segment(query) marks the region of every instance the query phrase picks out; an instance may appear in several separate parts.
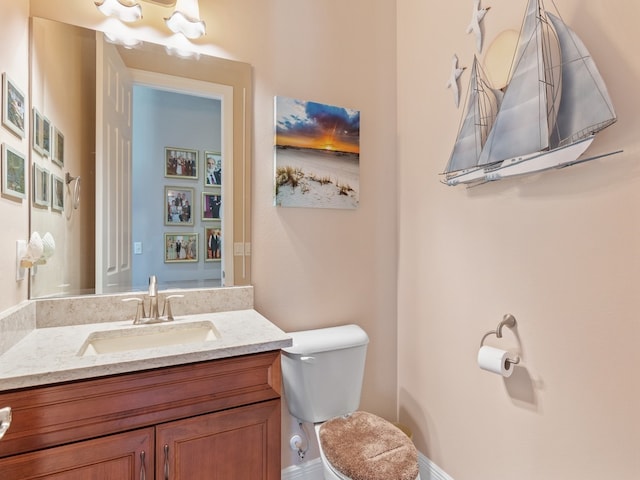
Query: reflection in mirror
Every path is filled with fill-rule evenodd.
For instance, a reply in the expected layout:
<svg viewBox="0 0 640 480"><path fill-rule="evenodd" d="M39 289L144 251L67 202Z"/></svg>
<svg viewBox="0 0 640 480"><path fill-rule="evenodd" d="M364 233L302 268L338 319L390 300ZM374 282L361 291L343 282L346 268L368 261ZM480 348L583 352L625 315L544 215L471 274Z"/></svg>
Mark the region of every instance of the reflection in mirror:
<svg viewBox="0 0 640 480"><path fill-rule="evenodd" d="M234 256L234 247L248 245L249 233L249 116L251 69L248 64L201 55L197 62L169 56L163 46L148 44L138 49L123 49L104 41L101 33L40 18L32 18L32 105L64 138L64 158L32 149L31 162L46 170L52 178L81 177L80 206L73 208L74 183L65 184L62 211L32 205L31 231L50 232L56 240L56 253L31 276L30 298L146 290L149 274L157 275L160 288L197 288L250 283L248 258L243 255ZM210 163L222 171L220 184L207 183L207 157L217 160Z"/></svg>

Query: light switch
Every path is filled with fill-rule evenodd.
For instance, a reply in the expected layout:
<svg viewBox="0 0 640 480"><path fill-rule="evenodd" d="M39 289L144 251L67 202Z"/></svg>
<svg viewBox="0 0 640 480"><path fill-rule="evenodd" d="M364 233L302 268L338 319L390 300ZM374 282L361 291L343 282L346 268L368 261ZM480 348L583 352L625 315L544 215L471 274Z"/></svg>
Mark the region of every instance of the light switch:
<svg viewBox="0 0 640 480"><path fill-rule="evenodd" d="M134 242L134 254L138 255L141 254L142 254L142 242Z"/></svg>

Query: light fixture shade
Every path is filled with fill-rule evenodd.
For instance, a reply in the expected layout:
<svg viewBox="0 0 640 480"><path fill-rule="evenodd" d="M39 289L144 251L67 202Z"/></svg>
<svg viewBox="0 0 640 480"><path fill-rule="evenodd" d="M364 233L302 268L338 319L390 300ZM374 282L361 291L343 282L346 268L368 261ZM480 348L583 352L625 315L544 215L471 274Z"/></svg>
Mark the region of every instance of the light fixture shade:
<svg viewBox="0 0 640 480"><path fill-rule="evenodd" d="M124 22L134 22L140 20L142 17L142 10L140 5L130 0L102 0L95 2L96 7L106 16L117 18Z"/></svg>
<svg viewBox="0 0 640 480"><path fill-rule="evenodd" d="M170 17L165 19L168 28L175 33L181 33L186 37L192 39L198 38L205 34L206 29L205 22L200 20L198 0L177 0L176 7L173 13Z"/></svg>

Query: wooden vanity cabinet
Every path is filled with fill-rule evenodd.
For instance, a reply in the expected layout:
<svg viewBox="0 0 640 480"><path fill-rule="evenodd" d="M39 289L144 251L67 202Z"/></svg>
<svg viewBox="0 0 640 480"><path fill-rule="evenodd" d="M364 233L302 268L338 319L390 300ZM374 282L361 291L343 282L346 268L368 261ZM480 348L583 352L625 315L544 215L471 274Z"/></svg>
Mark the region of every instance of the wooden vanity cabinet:
<svg viewBox="0 0 640 480"><path fill-rule="evenodd" d="M105 479L182 480L280 479L280 351L274 351L224 359L0 393L0 404L12 406L13 418L11 427L0 443L0 479L5 480L23 480L41 478L61 480L101 480Z"/></svg>
<svg viewBox="0 0 640 480"><path fill-rule="evenodd" d="M148 468L154 465L154 428L147 428L121 434L117 434L24 454L16 455L0 459L0 478L10 480L54 479L59 480L128 480L153 479L152 475L147 475Z"/></svg>

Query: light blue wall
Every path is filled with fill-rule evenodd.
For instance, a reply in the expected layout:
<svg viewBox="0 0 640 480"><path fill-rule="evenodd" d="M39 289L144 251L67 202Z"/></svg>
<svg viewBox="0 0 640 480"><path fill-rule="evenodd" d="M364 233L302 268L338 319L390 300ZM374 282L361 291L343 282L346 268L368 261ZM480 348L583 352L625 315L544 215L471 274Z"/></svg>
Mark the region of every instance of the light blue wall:
<svg viewBox="0 0 640 480"><path fill-rule="evenodd" d="M204 171L204 151L221 151L221 102L215 99L192 96L135 85L133 103L132 242L142 242L142 254L133 254L133 289L146 289L149 275L157 275L160 287L165 288L168 282L180 282L180 286L200 286L220 286L220 262L205 262L204 241L204 228L211 223L201 221L201 205L204 183L202 175ZM193 226L164 226L165 205L164 186L188 187L194 189L194 204L192 208ZM164 263L164 233L198 232L198 263ZM198 150L198 180L188 179L165 178L164 173L165 146Z"/></svg>

